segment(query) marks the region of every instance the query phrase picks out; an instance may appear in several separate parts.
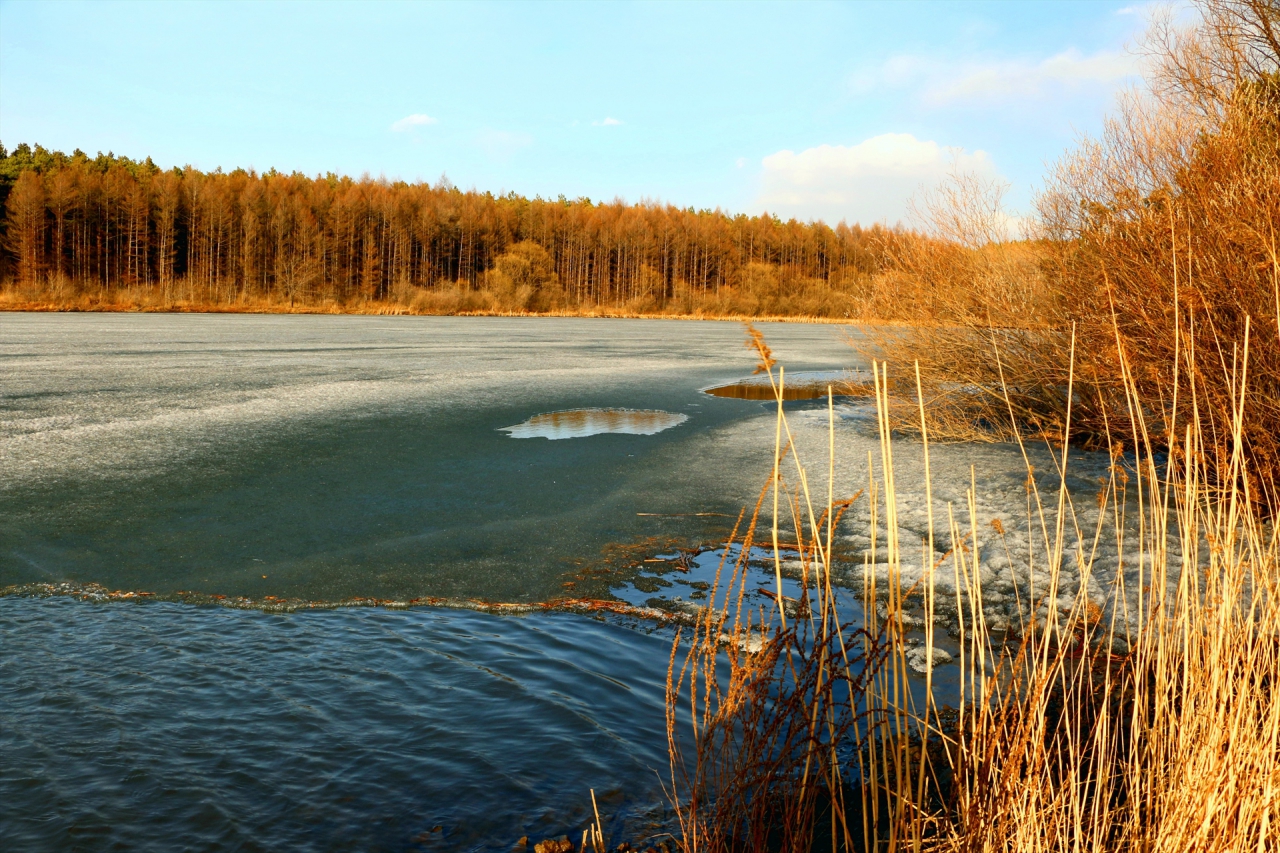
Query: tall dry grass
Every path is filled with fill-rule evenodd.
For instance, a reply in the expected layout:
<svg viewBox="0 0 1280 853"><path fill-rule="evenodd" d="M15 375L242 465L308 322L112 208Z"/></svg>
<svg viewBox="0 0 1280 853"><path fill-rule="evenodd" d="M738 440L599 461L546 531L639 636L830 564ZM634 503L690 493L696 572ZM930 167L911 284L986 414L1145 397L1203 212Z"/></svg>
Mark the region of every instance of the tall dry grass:
<svg viewBox="0 0 1280 853"><path fill-rule="evenodd" d="M1050 568L1050 583L1027 605L1021 630L1011 635L992 631L983 612L978 550L959 547L934 566L925 555L921 584L904 590L901 570L920 543L898 542L889 371L882 363L875 368L881 454L863 498L872 501L870 564L889 562L887 589L868 571L861 614L839 614L831 584L834 519L849 504L833 494L834 423L824 502L797 456L780 402L774 468L751 518L734 536L739 556L722 589L724 606L708 611L681 666L674 645L668 715L689 714L696 732L693 744L671 741L674 792L686 850L1183 851L1267 851L1277 849L1280 775L1280 538L1258 510L1257 477L1245 445L1252 400L1251 349L1241 341L1238 361L1225 381L1233 396L1226 436L1205 421L1202 389L1183 373L1168 418L1181 437L1181 453L1164 456L1146 429L1138 384L1122 354L1117 372L1135 414L1131 486L1119 465L1097 498L1103 510L1095 529L1079 529L1067 483L1069 435L1061 436L1060 482L1055 494L1041 494L1029 477L1030 528L1039 534L1030 559ZM945 610L935 588L939 571L953 576L956 591L948 627L959 645L963 703L955 712L936 706L932 681L935 618ZM742 609L740 574L770 496L773 508L764 548L773 552L778 607L753 615ZM1137 577L1120 574L1103 603L1087 593L1102 537L1115 537ZM946 529L955 543L991 524L978 516L976 496L935 519L927 461L924 487L930 509L929 530ZM804 568L803 595L789 609L782 600L780 525L793 524ZM912 624L925 626L926 675L909 677L906 638ZM929 435L919 370L914 401L927 457ZM1063 561L1075 564L1079 583L1064 578Z"/></svg>
<svg viewBox="0 0 1280 853"><path fill-rule="evenodd" d="M774 471L744 525L745 510L736 523L713 583L711 602L693 630L682 662L679 657L684 632L674 640L667 689L667 722L673 796L685 850L805 850L810 846L816 825L827 825L833 844L852 839L843 765L849 742L862 743L866 720L861 705L884 655L882 640L865 628L841 622L829 569L834 530L849 501L837 503L828 489L825 514L817 518L804 469L797 467L800 489L785 494L786 508L794 519L811 518L809 538L797 524L798 541L785 546L798 552L804 568L804 595L790 600L783 593L778 519L783 496L781 469L790 455L791 438L782 409L785 388L775 382L778 416ZM756 546L760 515L772 495L771 545L776 572L775 608L755 612L744 602L753 581L748 564ZM759 333L750 330L763 367L773 381L771 354ZM684 743L676 734L680 717L687 714L694 743Z"/></svg>

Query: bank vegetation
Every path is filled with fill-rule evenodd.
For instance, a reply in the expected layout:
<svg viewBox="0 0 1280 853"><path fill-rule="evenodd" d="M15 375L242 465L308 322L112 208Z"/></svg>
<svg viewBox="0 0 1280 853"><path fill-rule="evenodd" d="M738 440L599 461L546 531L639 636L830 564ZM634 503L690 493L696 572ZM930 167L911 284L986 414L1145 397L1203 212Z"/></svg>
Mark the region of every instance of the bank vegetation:
<svg viewBox="0 0 1280 853"><path fill-rule="evenodd" d="M1148 69L1146 87L1124 93L1099 137L1085 139L1054 166L1038 199L1034 251L1039 280L1028 297L1022 276L1030 243L1004 238L996 188L970 178L953 181L923 202L940 241L910 247L898 265L925 289L945 294L967 281L968 301L951 301L947 322L873 330L871 353L898 364L919 363L936 438L1009 440L1016 434L1060 440L1070 419L1073 440L1096 447L1119 441L1131 453L1141 439L1130 430L1139 398L1152 442L1177 455L1182 437L1171 433L1176 407L1193 390L1217 470L1226 470L1239 376L1249 373L1251 415L1239 441L1261 478L1254 487L1269 506L1276 506L1275 477L1280 471L1280 5L1274 0L1201 0L1196 23L1179 27L1169 12L1157 12L1141 45ZM1030 322L1006 323L1010 301ZM894 421L910 430L915 411L908 406ZM912 379L897 390L913 394Z"/></svg>

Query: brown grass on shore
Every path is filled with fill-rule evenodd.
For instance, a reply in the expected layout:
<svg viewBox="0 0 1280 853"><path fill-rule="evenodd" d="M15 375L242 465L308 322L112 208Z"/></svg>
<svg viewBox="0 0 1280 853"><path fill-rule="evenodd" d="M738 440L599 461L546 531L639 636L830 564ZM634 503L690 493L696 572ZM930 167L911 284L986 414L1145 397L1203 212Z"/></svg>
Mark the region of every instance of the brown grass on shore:
<svg viewBox="0 0 1280 853"><path fill-rule="evenodd" d="M412 297L408 300L347 300L285 301L263 296L243 296L229 302L178 296L165 297L147 288L124 288L113 291L74 292L49 286L21 286L11 283L0 289L0 311L34 311L38 313L78 313L197 314L342 314L432 316L553 316L557 318L657 319L664 320L723 320L745 323L749 321L866 325L882 324L885 320L864 316L860 318L778 314L744 314L718 310L713 306L695 306L694 310L686 311L674 305L667 310L631 310L613 306L549 307L545 310L509 309L495 300L486 300L484 292L468 300L447 289L437 298Z"/></svg>
<svg viewBox="0 0 1280 853"><path fill-rule="evenodd" d="M475 307L465 301L447 297L438 301L359 300L342 302L334 299L291 303L265 297L243 297L233 301L207 301L196 299L162 299L143 289L61 295L44 288L11 285L0 288L0 311L50 313L63 312L289 314L509 317L533 317L694 320L740 322L779 322L866 326L894 325L903 321L870 316L831 317L781 314L743 314L699 308L691 312L683 312L675 307L668 311L634 311L606 306L565 307L543 310L508 310L497 304L487 308L482 300Z"/></svg>

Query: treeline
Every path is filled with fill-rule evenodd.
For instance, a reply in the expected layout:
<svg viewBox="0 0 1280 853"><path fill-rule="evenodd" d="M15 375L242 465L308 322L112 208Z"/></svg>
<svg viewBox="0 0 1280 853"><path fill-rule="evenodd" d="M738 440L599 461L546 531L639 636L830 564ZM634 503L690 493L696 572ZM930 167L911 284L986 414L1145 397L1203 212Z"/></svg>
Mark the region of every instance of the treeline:
<svg viewBox="0 0 1280 853"><path fill-rule="evenodd" d="M203 172L190 167L162 170L152 162L111 155L65 154L23 144L9 152L0 144L0 200L4 204L2 282L67 298L82 296L223 304L259 300L305 304L395 301L438 307L540 310L606 307L637 311L685 310L710 305L731 313L847 314L869 298L868 287L906 233L874 226L811 224L657 204L595 203L588 199L545 199L459 190L443 179L436 184L242 170Z"/></svg>

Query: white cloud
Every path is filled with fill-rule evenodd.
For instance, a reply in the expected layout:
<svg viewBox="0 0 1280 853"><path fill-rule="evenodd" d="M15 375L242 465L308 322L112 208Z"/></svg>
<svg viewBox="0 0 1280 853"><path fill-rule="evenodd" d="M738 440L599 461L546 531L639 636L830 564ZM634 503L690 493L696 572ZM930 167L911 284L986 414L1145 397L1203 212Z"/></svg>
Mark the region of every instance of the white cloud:
<svg viewBox="0 0 1280 853"><path fill-rule="evenodd" d="M1144 2L1128 5L1118 9L1113 13L1117 16L1138 16L1144 18L1148 17L1152 12L1161 7L1166 7L1170 4L1165 0L1149 0L1149 2Z"/></svg>
<svg viewBox="0 0 1280 853"><path fill-rule="evenodd" d="M912 90L927 104L938 105L977 101L1003 103L1041 98L1053 93L1078 90L1088 87L1112 88L1140 72L1140 64L1137 56L1121 51L1101 51L1086 55L1073 48L1043 59L1019 59L976 61L948 61L909 55L891 57L878 68L856 74L849 83L856 93L867 93L886 88Z"/></svg>
<svg viewBox="0 0 1280 853"><path fill-rule="evenodd" d="M969 99L1012 100L1040 97L1057 88L1071 89L1091 85L1113 86L1138 73L1137 57L1120 51L1104 51L1086 56L1073 49L1034 63L1019 61L998 62L969 66L954 76L949 75L931 81L923 93L926 100L937 104Z"/></svg>
<svg viewBox="0 0 1280 853"><path fill-rule="evenodd" d="M407 132L417 128L438 123L437 119L428 115L419 113L409 115L393 123L390 128L394 132Z"/></svg>
<svg viewBox="0 0 1280 853"><path fill-rule="evenodd" d="M999 176L989 156L981 150L971 152L917 139L911 134L885 133L852 146L823 145L801 151L782 150L763 158L762 189L758 202L770 212L786 218L821 219L833 225L841 220L869 225L878 221L891 225L908 219L910 199L923 189L929 189L939 184L953 168L991 179Z"/></svg>
<svg viewBox="0 0 1280 853"><path fill-rule="evenodd" d="M1138 18L1137 26L1157 15L1170 14L1174 21L1186 23L1192 22L1198 19L1200 14L1197 8L1197 4L1188 0L1146 0L1146 1L1125 6L1114 11L1115 16Z"/></svg>
<svg viewBox="0 0 1280 853"><path fill-rule="evenodd" d="M520 150L527 147L533 143L533 137L527 133L487 130L480 134L477 140L480 146L490 158L502 162L508 161Z"/></svg>
<svg viewBox="0 0 1280 853"><path fill-rule="evenodd" d="M623 122L615 118L607 117L600 121L593 121L592 126L602 126L606 127L613 126L621 126Z"/></svg>

